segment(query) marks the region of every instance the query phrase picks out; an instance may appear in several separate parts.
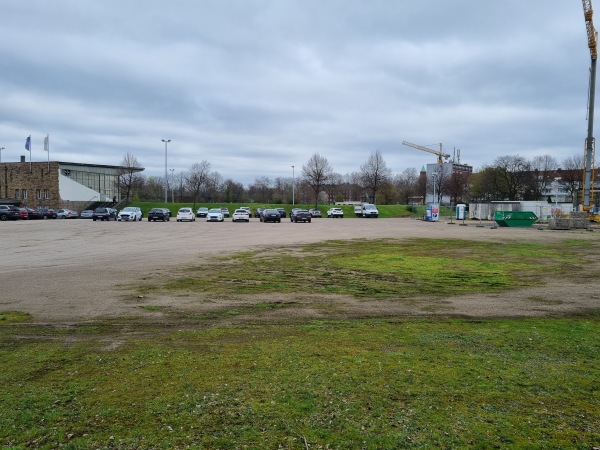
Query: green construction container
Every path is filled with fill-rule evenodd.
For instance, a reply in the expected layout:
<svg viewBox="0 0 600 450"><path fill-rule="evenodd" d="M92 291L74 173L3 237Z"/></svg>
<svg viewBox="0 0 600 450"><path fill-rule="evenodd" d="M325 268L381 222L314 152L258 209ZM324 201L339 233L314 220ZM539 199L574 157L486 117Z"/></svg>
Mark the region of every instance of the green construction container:
<svg viewBox="0 0 600 450"><path fill-rule="evenodd" d="M539 220L536 214L530 211L495 211L494 221L501 227L529 227Z"/></svg>

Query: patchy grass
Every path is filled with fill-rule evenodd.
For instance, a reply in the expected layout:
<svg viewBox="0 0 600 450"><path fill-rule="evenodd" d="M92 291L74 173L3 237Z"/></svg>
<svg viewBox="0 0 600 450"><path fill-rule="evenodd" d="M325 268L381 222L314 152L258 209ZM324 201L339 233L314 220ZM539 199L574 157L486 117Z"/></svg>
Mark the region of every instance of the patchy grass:
<svg viewBox="0 0 600 450"><path fill-rule="evenodd" d="M147 328L139 323L134 337L115 332L114 324L59 330L5 326L0 328L0 356L2 363L3 406L0 412L0 443L17 448L243 448L374 448L590 448L600 442L600 372L599 317L576 319L541 319L484 321L432 320L322 322L277 326L218 327L203 329ZM106 346L109 339L122 339L120 345Z"/></svg>
<svg viewBox="0 0 600 450"><path fill-rule="evenodd" d="M6 312L0 312L0 325L10 323L26 322L31 320L31 315L28 313L16 311L10 311Z"/></svg>
<svg viewBox="0 0 600 450"><path fill-rule="evenodd" d="M158 292L206 291L215 303L230 296L264 293L265 297L256 303L232 302L217 312L187 317L154 324L135 317L58 327L18 323L29 318L21 313L4 313L0 334L2 405L0 409L0 445L16 448L118 449L191 448L385 449L408 448L592 448L600 443L600 365L600 317L596 311L569 318L480 320L371 319L333 321L301 319L269 324L216 325L206 319L229 318L232 323L242 315L289 307L288 303L266 301L273 292L305 292L325 298L329 293L392 300L417 295L442 301L445 295L474 292L494 292L538 283L541 276L565 277L585 273L586 257L597 254L596 243L571 241L566 244L511 244L417 239L412 240L338 241L258 252L245 252L188 270L174 281L151 287ZM140 307L146 311L162 311L169 309L152 303ZM544 303L543 297L530 297L531 302ZM598 277L589 270L589 280Z"/></svg>
<svg viewBox="0 0 600 450"><path fill-rule="evenodd" d="M333 241L290 248L273 249L269 251L245 252L216 260L211 263L187 270L161 287L168 291L188 291L208 294L217 292L221 295L238 295L275 292L302 292L308 289L314 294L339 294L382 299L403 299L420 295L440 297L465 293L498 291L540 283L540 276L559 275L568 267L585 264L579 250L590 243L572 242L567 246L544 244L500 243L427 239L397 240L375 240Z"/></svg>

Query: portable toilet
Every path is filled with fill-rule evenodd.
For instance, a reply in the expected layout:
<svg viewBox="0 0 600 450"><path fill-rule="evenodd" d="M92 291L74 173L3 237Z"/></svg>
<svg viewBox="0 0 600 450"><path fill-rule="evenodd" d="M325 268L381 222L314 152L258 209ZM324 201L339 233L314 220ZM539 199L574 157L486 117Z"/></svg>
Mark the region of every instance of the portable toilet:
<svg viewBox="0 0 600 450"><path fill-rule="evenodd" d="M426 215L426 220L431 222L438 221L439 219L439 204L431 204L427 206Z"/></svg>
<svg viewBox="0 0 600 450"><path fill-rule="evenodd" d="M466 218L466 204L457 204L456 207L456 219L459 220L465 220Z"/></svg>

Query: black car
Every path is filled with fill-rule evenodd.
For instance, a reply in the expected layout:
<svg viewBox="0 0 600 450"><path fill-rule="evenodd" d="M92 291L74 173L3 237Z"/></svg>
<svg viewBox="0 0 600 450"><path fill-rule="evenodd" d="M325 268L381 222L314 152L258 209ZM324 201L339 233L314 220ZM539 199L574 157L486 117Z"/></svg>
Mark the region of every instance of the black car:
<svg viewBox="0 0 600 450"><path fill-rule="evenodd" d="M100 207L95 209L92 215L92 217L93 221L100 220L102 221L107 220L107 221L114 220L116 221L116 210L115 210L111 208Z"/></svg>
<svg viewBox="0 0 600 450"><path fill-rule="evenodd" d="M276 209L279 213L281 218L285 218L287 217L287 213L285 209L283 208L276 208Z"/></svg>
<svg viewBox="0 0 600 450"><path fill-rule="evenodd" d="M290 218L291 222L297 223L298 222L306 222L310 223L312 218L311 214L308 210L298 209L294 209L290 214Z"/></svg>
<svg viewBox="0 0 600 450"><path fill-rule="evenodd" d="M0 221L15 220L21 220L21 211L18 207L11 205L0 205Z"/></svg>
<svg viewBox="0 0 600 450"><path fill-rule="evenodd" d="M22 208L25 209L27 212L29 221L30 220L35 220L42 219L44 218L42 214L37 210L32 208L26 207Z"/></svg>
<svg viewBox="0 0 600 450"><path fill-rule="evenodd" d="M255 212L254 217L259 218L263 215L262 214L265 210L265 208L259 207L255 209Z"/></svg>
<svg viewBox="0 0 600 450"><path fill-rule="evenodd" d="M50 208L44 207L37 207L38 210L44 219L55 219L57 218L57 214L55 210Z"/></svg>
<svg viewBox="0 0 600 450"><path fill-rule="evenodd" d="M277 209L265 209L262 213L260 220L262 222L281 222L281 217Z"/></svg>
<svg viewBox="0 0 600 450"><path fill-rule="evenodd" d="M150 221L169 221L170 217L169 210L168 210L164 208L152 208L148 214L147 220Z"/></svg>

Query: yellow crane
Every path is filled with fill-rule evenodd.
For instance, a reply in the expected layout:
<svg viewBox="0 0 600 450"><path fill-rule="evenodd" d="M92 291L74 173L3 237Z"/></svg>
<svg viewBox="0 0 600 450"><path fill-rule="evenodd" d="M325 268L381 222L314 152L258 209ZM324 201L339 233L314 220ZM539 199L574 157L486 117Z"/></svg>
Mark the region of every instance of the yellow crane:
<svg viewBox="0 0 600 450"><path fill-rule="evenodd" d="M593 135L596 70L598 34L595 29L592 18L593 12L591 0L582 0L588 40L588 45L590 52L591 60L589 90L588 107L588 133L585 142L583 197L583 210L586 211L593 209L594 160L595 158L595 143Z"/></svg>
<svg viewBox="0 0 600 450"><path fill-rule="evenodd" d="M427 152L437 155L438 164L443 164L443 158L447 160L450 158L450 155L443 152L443 148L442 143L439 143L439 151L423 146L412 143L407 141L403 141L402 144L407 146L421 150Z"/></svg>

